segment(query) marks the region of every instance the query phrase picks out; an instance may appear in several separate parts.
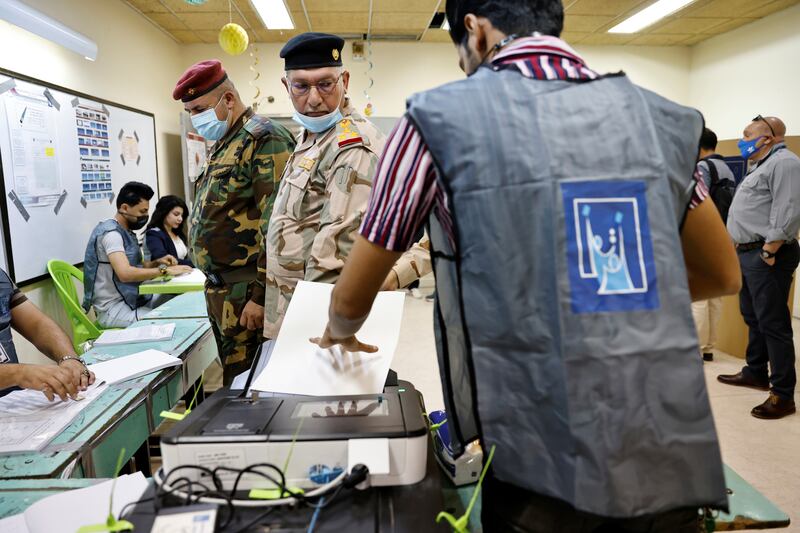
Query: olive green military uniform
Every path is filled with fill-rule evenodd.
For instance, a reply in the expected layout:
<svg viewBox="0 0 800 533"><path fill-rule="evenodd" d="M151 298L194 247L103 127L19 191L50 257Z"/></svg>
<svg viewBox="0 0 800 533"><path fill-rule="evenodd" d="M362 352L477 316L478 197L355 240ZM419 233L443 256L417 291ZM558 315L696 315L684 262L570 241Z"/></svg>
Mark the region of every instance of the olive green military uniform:
<svg viewBox="0 0 800 533"><path fill-rule="evenodd" d="M248 109L213 148L205 169L196 183L196 197L191 213L190 243L194 264L209 277L206 287L206 301L220 356L225 366L224 382L228 385L236 374L249 368L255 353L262 340L261 331L250 331L239 324L241 312L249 300L261 305L263 301L266 263L263 236L266 232L278 182L295 144L291 134L283 127ZM220 279L221 283L215 287L211 279Z"/></svg>
<svg viewBox="0 0 800 533"><path fill-rule="evenodd" d="M348 101L342 112L344 117L334 128L317 134L305 131L301 135L298 146L288 162L281 181L267 235L267 270L265 290L265 338L276 338L296 284L300 280L335 283L351 250L368 203L373 178L386 138L374 125L359 114ZM419 277L414 269L424 269L425 265L418 259L428 251L419 247L399 260L395 268L399 280L409 283Z"/></svg>

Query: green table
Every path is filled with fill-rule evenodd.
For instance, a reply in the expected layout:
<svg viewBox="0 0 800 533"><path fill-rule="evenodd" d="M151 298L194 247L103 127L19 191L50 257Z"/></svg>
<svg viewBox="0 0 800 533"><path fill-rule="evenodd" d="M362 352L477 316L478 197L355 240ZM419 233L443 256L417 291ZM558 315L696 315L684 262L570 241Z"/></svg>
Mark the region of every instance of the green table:
<svg viewBox="0 0 800 533"><path fill-rule="evenodd" d="M46 479L42 480L0 480L0 519L17 514L23 513L29 506L46 497L57 494L68 490L84 488L107 480L101 479ZM90 504L99 504L97 501Z"/></svg>
<svg viewBox="0 0 800 533"><path fill-rule="evenodd" d="M181 367L175 367L112 386L93 402L41 452L25 454L0 455L0 479L50 478L57 477L113 477L120 448L125 448L127 461L148 438L160 421L159 413L174 406L216 356L216 346L207 320L201 319L174 320L176 327L173 339L166 341L94 348L84 354L85 360L90 363L127 355L148 349L157 349L180 357L185 361ZM142 321L136 324L159 323L151 321Z"/></svg>
<svg viewBox="0 0 800 533"><path fill-rule="evenodd" d="M204 291L205 287L204 282L187 282L181 281L180 277L166 279L160 278L153 280L144 282L139 285L139 294L181 294L191 292Z"/></svg>
<svg viewBox="0 0 800 533"><path fill-rule="evenodd" d="M716 518L716 531L726 531L752 529L772 529L789 527L790 521L789 516L771 502L767 498L725 464L724 472L729 494L730 513L721 513ZM446 480L442 482L450 487L445 489L445 501L447 506L456 509L456 516L462 515L474 491L474 485L463 487L457 489ZM473 533L479 533L483 530L480 525L481 501L479 497L471 513L469 530Z"/></svg>
<svg viewBox="0 0 800 533"><path fill-rule="evenodd" d="M169 320L185 318L207 318L208 316L204 292L199 292L195 291L179 295L172 298L153 310L143 317L144 320Z"/></svg>

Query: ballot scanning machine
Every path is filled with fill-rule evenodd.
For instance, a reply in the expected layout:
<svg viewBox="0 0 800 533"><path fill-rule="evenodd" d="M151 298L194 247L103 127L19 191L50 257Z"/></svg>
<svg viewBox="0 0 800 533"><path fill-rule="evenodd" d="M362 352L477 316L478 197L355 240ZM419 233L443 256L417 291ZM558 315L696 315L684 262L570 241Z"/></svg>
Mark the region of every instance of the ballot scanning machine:
<svg viewBox="0 0 800 533"><path fill-rule="evenodd" d="M358 464L366 464L370 470L368 484L374 486L408 485L422 481L426 471L428 432L419 394L411 383L399 380L396 386L386 386L383 393L370 395L318 397L287 395L257 396L226 388L217 391L161 437L161 447L164 475L181 466L201 466L212 470L221 466L239 470L261 463L269 463L283 467L287 485L309 490L327 482ZM242 489L264 488L264 479L247 475L237 486ZM219 476L225 488L231 489L236 475ZM187 469L185 475L200 481L203 475L200 471Z"/></svg>

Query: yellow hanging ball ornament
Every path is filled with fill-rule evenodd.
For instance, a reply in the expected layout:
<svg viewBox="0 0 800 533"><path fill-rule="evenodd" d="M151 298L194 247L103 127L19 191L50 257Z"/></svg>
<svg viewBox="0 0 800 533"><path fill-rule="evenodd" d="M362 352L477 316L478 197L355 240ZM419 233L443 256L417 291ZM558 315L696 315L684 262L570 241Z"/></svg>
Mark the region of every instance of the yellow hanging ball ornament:
<svg viewBox="0 0 800 533"><path fill-rule="evenodd" d="M245 29L241 26L235 23L228 23L221 28L218 38L219 44L224 51L231 55L238 55L242 53L247 49L249 42L249 38Z"/></svg>

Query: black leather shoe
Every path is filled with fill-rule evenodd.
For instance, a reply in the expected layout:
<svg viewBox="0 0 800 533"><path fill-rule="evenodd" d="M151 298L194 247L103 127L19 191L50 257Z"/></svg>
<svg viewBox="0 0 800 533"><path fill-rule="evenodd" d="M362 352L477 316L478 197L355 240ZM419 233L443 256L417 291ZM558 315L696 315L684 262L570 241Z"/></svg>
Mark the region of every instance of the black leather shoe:
<svg viewBox="0 0 800 533"><path fill-rule="evenodd" d="M730 375L718 375L717 379L720 382L729 385L753 388L758 390L767 391L769 390L769 384L767 380L761 381L745 375L741 372Z"/></svg>
<svg viewBox="0 0 800 533"><path fill-rule="evenodd" d="M702 354L702 357L704 361L713 361L713 353L707 352L706 352Z"/></svg>
<svg viewBox="0 0 800 533"><path fill-rule="evenodd" d="M752 409L751 415L757 418L764 419L779 419L796 412L795 401L782 398L771 392L768 399L763 403Z"/></svg>

